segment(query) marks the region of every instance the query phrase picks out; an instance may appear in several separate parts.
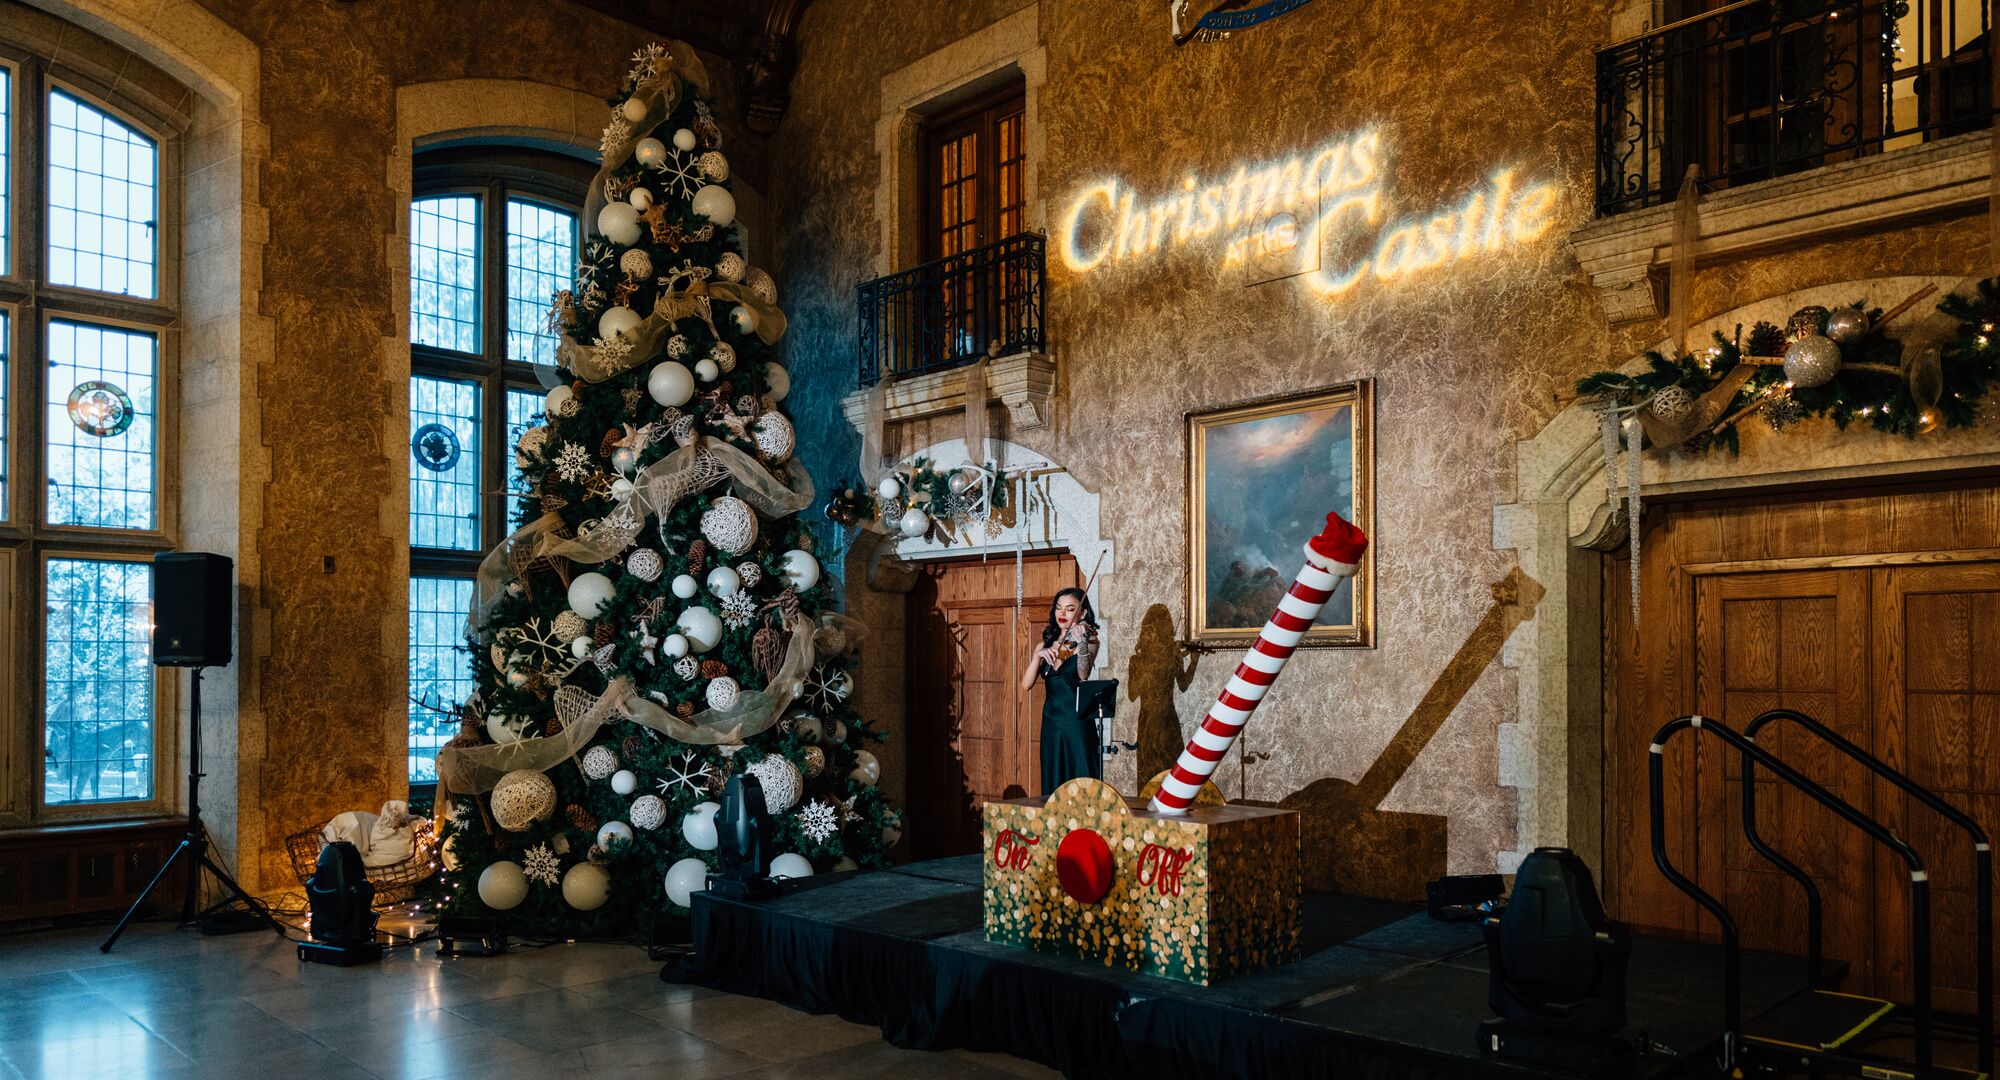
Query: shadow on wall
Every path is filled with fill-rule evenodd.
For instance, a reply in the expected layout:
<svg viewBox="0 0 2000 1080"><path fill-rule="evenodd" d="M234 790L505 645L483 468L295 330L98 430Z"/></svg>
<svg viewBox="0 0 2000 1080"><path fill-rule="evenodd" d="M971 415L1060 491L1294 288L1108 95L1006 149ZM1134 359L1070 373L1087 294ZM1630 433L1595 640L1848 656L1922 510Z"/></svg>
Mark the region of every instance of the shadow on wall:
<svg viewBox="0 0 2000 1080"><path fill-rule="evenodd" d="M1305 888L1406 901L1423 901L1425 883L1447 873L1448 820L1445 816L1378 809L1452 713L1481 673L1496 659L1512 631L1530 617L1546 590L1517 568L1491 587L1494 601L1387 746L1357 784L1337 778L1320 779L1278 801L1275 806L1300 812ZM1240 800L1253 806L1274 803Z"/></svg>
<svg viewBox="0 0 2000 1080"><path fill-rule="evenodd" d="M1140 783L1172 767L1185 743L1175 702L1177 694L1191 686L1200 654L1185 654L1176 632L1173 618L1165 604L1152 604L1144 614L1135 648L1127 664L1126 697L1138 705L1136 726L1138 779Z"/></svg>

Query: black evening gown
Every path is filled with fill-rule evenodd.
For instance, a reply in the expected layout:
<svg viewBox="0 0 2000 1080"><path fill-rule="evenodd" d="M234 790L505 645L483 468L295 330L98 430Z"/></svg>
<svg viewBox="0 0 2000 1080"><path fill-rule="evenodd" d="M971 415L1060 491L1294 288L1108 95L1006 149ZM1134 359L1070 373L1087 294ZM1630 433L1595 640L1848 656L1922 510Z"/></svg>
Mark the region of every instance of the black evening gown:
<svg viewBox="0 0 2000 1080"><path fill-rule="evenodd" d="M1042 670L1046 680L1040 737L1041 773L1044 798L1050 795L1066 781L1079 777L1101 778L1101 762L1094 723L1079 716L1077 709L1078 657L1073 655L1052 671L1044 664Z"/></svg>

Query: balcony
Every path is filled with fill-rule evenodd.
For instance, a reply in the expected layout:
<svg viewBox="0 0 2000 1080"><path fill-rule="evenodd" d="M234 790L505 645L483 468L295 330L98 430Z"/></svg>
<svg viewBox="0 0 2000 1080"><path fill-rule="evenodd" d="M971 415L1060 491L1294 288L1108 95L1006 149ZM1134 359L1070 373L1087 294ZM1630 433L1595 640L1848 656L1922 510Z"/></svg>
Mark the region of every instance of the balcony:
<svg viewBox="0 0 2000 1080"><path fill-rule="evenodd" d="M859 321L859 378L863 385L942 372L968 365L983 356L1001 357L1044 351L1044 307L1046 238L1033 232L1021 234L861 284L857 290Z"/></svg>
<svg viewBox="0 0 2000 1080"><path fill-rule="evenodd" d="M1988 128L1993 114L1990 60L1991 4L1986 0L1742 0L1605 48L1596 54L1596 212L1600 218L1672 201L1690 166L1699 166L1703 189L1709 192L1860 159Z"/></svg>

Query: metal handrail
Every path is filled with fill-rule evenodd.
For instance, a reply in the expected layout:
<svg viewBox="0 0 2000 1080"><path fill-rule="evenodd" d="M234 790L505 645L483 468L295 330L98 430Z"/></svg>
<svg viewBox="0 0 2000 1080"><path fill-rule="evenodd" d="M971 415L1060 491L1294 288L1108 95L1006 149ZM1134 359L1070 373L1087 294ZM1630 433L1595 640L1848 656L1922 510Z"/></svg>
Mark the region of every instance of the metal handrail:
<svg viewBox="0 0 2000 1080"><path fill-rule="evenodd" d="M858 285L858 376L861 384L941 371L969 364L983 356L1045 351L1046 236L1028 231Z"/></svg>
<svg viewBox="0 0 2000 1080"><path fill-rule="evenodd" d="M1736 924L1722 903L1674 867L1666 852L1664 793L1664 747L1671 738L1683 730L1709 731L1734 747L1897 854L1907 864L1913 901L1910 916L1916 998L1917 1075L1930 1075L1933 1055L1929 948L1930 910L1927 870L1914 849L1870 817L1795 770L1753 742L1719 722L1693 714L1671 721L1658 730L1649 748L1649 797L1651 844L1655 863L1668 881L1715 917L1722 927L1725 956L1724 1070L1733 1069L1741 1026L1740 939Z"/></svg>
<svg viewBox="0 0 2000 1080"><path fill-rule="evenodd" d="M1868 768L1967 833L1973 845L1976 878L1975 891L1977 930L1979 1012L1979 1071L1992 1076L1994 1061L1992 850L1986 833L1971 817L1810 716L1792 709L1780 708L1763 711L1747 725L1742 735L1753 742L1760 730L1774 720L1790 720L1836 750ZM1756 844L1753 787L1750 781L1750 761L1745 761L1744 821ZM1815 979L1818 974L1815 958Z"/></svg>

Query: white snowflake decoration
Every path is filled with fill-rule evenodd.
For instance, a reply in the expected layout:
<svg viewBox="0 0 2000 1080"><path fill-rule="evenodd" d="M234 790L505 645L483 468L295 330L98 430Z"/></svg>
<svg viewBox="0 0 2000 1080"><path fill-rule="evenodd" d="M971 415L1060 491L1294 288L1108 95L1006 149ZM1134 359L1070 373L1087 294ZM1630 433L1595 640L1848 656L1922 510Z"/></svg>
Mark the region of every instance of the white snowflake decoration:
<svg viewBox="0 0 2000 1080"><path fill-rule="evenodd" d="M837 815L834 807L814 799L799 810L800 828L814 842L823 842L838 830Z"/></svg>
<svg viewBox="0 0 2000 1080"><path fill-rule="evenodd" d="M526 852L523 862L524 873L527 878L547 886L555 886L561 878L559 858L545 845L538 845Z"/></svg>
<svg viewBox="0 0 2000 1080"><path fill-rule="evenodd" d="M647 45L636 51L631 58L634 65L627 76L634 83L643 83L655 77L658 73L660 63L666 58L666 49L660 44L656 42Z"/></svg>
<svg viewBox="0 0 2000 1080"><path fill-rule="evenodd" d="M578 482L590 474L593 470L590 453L586 448L576 443L566 441L556 456L554 467L562 480L569 482Z"/></svg>
<svg viewBox="0 0 2000 1080"><path fill-rule="evenodd" d="M686 787L691 793L701 793L707 790L713 775L711 767L705 764L695 766L700 757L696 752L690 751L681 755L678 765L668 764L669 775L656 784L661 794L670 796L676 787Z"/></svg>
<svg viewBox="0 0 2000 1080"><path fill-rule="evenodd" d="M600 361L605 364L615 366L622 364L631 353L633 348L632 344L623 337L609 339L597 338L593 346Z"/></svg>
<svg viewBox="0 0 2000 1080"><path fill-rule="evenodd" d="M614 113L603 133L600 145L600 156L609 156L626 145L631 139L633 130L631 123L620 114Z"/></svg>
<svg viewBox="0 0 2000 1080"><path fill-rule="evenodd" d="M741 629L747 627L756 615L758 608L758 602L745 591L739 591L721 600L722 620L730 629Z"/></svg>
<svg viewBox="0 0 2000 1080"><path fill-rule="evenodd" d="M675 662L674 669L684 680L692 681L697 675L699 671L699 665L693 656L684 656Z"/></svg>
<svg viewBox="0 0 2000 1080"><path fill-rule="evenodd" d="M846 672L823 665L815 667L805 681L804 696L813 703L815 711L823 713L829 711L840 702L845 700L851 691L851 680Z"/></svg>
<svg viewBox="0 0 2000 1080"><path fill-rule="evenodd" d="M668 193L684 199L690 198L705 182L696 157L670 148L661 163L653 168L660 173L662 185Z"/></svg>

